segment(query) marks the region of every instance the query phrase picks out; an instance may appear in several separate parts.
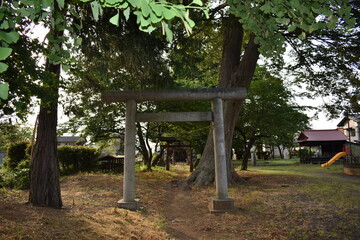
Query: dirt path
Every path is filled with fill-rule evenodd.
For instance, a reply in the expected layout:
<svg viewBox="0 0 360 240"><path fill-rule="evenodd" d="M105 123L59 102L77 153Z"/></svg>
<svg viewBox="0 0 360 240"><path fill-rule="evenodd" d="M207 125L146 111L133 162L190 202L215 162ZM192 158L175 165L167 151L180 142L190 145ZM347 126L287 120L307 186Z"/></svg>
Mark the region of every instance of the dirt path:
<svg viewBox="0 0 360 240"><path fill-rule="evenodd" d="M163 213L166 218L166 229L171 235L177 239L200 239L201 236L194 231L190 230L188 226L192 224L193 218L197 211L196 207L192 204L193 198L191 190L184 190L183 184L182 186L177 180L173 180L169 185L169 190L167 198L169 203L165 207Z"/></svg>
<svg viewBox="0 0 360 240"><path fill-rule="evenodd" d="M207 204L207 197L203 195L205 198L199 198L199 194L195 192L184 182L184 178L177 178L167 183L167 188L168 190L166 198L168 202L161 212L165 218L166 231L175 239L184 240L190 240L211 239L211 233L209 236L209 230L212 230L205 223L206 219L210 219L211 215L209 212ZM185 177L188 173L181 164L173 166L180 175Z"/></svg>

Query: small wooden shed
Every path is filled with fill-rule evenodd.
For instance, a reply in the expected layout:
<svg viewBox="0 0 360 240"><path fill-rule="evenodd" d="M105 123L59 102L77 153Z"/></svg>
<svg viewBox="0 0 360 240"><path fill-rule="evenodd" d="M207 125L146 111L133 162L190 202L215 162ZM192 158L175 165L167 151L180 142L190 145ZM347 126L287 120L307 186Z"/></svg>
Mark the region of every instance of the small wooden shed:
<svg viewBox="0 0 360 240"><path fill-rule="evenodd" d="M306 130L301 133L296 141L300 144L300 163L318 163L318 164L327 162L329 159L339 152L344 151L344 146L347 141L347 136L342 132L337 129L332 129L328 130ZM301 149L308 149L306 155Z"/></svg>
<svg viewBox="0 0 360 240"><path fill-rule="evenodd" d="M115 156L110 155L106 155L106 156L101 157L96 160L98 162L100 162L100 167L101 171L108 172L113 172L122 173L124 169L124 157L123 155Z"/></svg>

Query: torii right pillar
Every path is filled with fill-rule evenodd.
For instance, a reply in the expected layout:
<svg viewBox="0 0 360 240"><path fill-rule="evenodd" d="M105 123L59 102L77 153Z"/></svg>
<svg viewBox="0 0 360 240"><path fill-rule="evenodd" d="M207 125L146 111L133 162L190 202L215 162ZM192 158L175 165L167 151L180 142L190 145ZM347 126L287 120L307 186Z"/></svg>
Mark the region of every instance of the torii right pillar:
<svg viewBox="0 0 360 240"><path fill-rule="evenodd" d="M213 114L213 123L214 127L213 132L214 146L215 168L216 197L211 200L209 208L211 213L216 213L231 212L236 210L234 204L234 200L228 196L227 164L226 160L225 141L224 125L223 108L223 100L219 98L215 98L212 102Z"/></svg>

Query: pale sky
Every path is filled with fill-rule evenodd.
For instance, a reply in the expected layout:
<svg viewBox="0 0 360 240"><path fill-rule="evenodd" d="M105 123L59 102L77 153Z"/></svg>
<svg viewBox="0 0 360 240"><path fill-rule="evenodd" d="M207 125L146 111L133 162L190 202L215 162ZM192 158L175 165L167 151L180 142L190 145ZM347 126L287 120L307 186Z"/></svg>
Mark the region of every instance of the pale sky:
<svg viewBox="0 0 360 240"><path fill-rule="evenodd" d="M343 117L342 115L335 119L328 120L325 112L319 112L318 115L317 119L314 118L310 120L311 125L311 129L321 130L322 129L335 129L337 128L337 124L341 121ZM324 99L319 97L319 98L312 99L304 98L295 98L297 102L300 106L304 106L319 107L323 104ZM305 112L311 119L315 114L316 112L314 109L313 111L309 111Z"/></svg>
<svg viewBox="0 0 360 240"><path fill-rule="evenodd" d="M320 113L319 115L319 119L311 121L311 125L312 129L318 129L316 130L325 129L335 129L337 128L337 124L341 121L343 117L342 117L335 119L331 120L327 120L325 115L324 113Z"/></svg>

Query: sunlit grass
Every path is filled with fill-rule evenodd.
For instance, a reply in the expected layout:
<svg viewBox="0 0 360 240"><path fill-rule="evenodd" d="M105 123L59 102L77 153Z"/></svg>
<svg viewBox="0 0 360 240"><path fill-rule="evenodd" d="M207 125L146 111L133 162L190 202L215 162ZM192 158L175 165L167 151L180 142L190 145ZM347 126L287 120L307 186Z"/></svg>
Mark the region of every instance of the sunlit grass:
<svg viewBox="0 0 360 240"><path fill-rule="evenodd" d="M155 181L160 180L168 180L173 179L173 178L178 176L178 174L174 171L166 171L164 168L160 167L153 167L151 171L137 171L136 174L137 177L143 180L148 180L146 181L153 180Z"/></svg>
<svg viewBox="0 0 360 240"><path fill-rule="evenodd" d="M313 164L299 164L298 158L294 160L269 160L266 165L265 163L260 161L258 166L249 166L247 171L239 171L241 175L251 176L266 175L282 177L286 178L290 176L295 177L299 180L293 185L292 194L297 194L300 196L305 196L311 201L326 204L328 207L324 210L335 211L340 215L348 214L348 210L351 209L356 212L360 210L359 198L360 194L359 178L354 177L344 178L343 169L343 165L333 165L324 168L319 165ZM254 194L260 190L256 190L249 194L245 194L242 199L246 202L253 201L258 202L258 194ZM294 235L300 239L306 239L307 235L302 236L295 230ZM322 232L313 233L311 232L309 236L313 234L317 236L321 236Z"/></svg>
<svg viewBox="0 0 360 240"><path fill-rule="evenodd" d="M278 166L256 167L249 167L249 170L266 174L273 174L290 175L313 176L314 173L321 173L325 174L338 173L342 173L343 171L343 167L341 166L334 166L326 168L322 168L321 166L317 165L305 165L307 166L301 165L294 165L292 166Z"/></svg>
<svg viewBox="0 0 360 240"><path fill-rule="evenodd" d="M300 185L297 189L298 192L309 196L313 199L319 201L323 201L331 203L334 208L352 208L355 210L360 210L359 196L360 196L360 186L342 181L337 181L337 179L333 179L327 178L329 179L323 179L312 182L305 185Z"/></svg>
<svg viewBox="0 0 360 240"><path fill-rule="evenodd" d="M309 175L313 175L313 173L343 173L343 165L333 165L324 168L317 164L300 164L299 159L295 159L287 160L277 159L273 159L266 161L258 161L256 166L251 166L251 163L249 162L248 170L265 174L270 174L291 175L299 175L304 176ZM234 166L239 166L235 169L240 169L240 164L237 160Z"/></svg>

